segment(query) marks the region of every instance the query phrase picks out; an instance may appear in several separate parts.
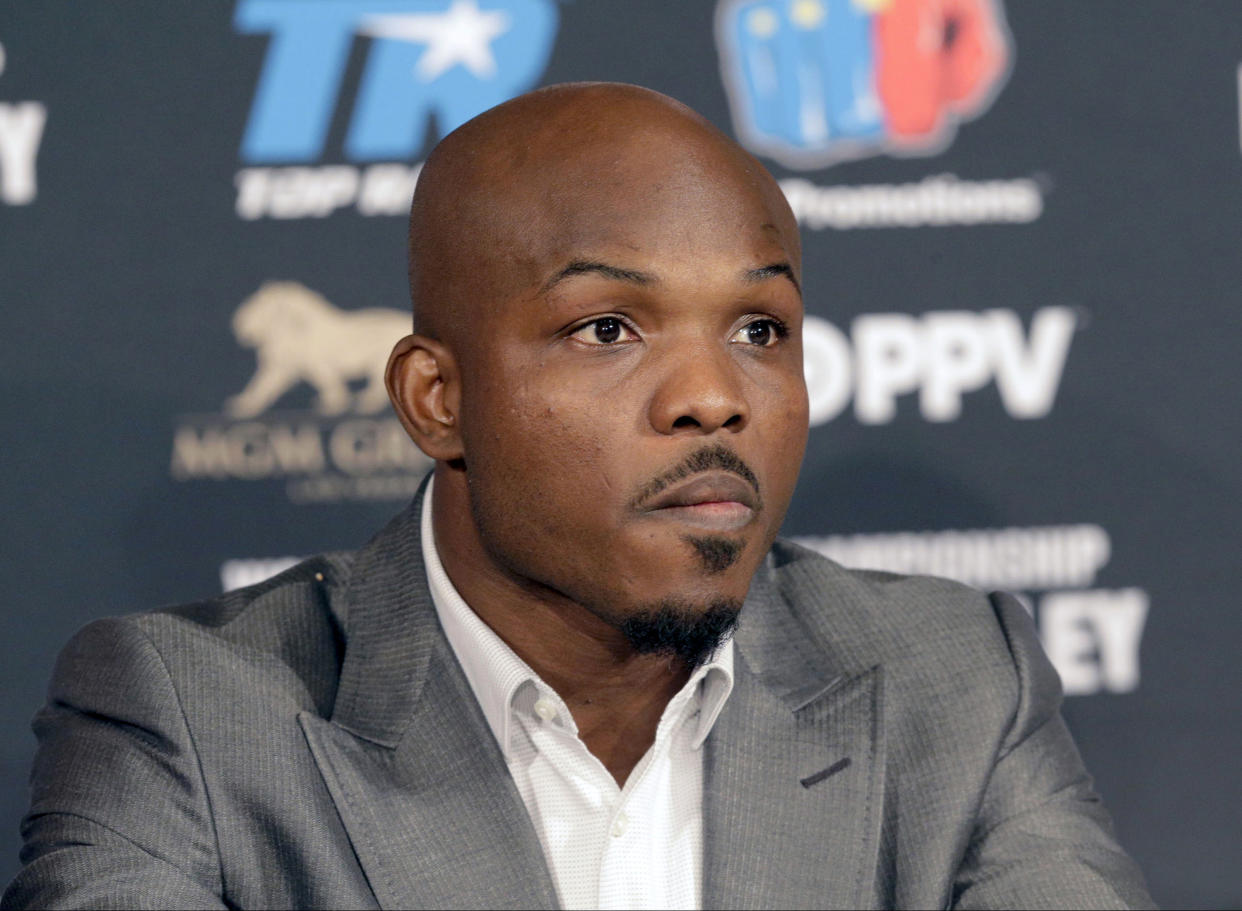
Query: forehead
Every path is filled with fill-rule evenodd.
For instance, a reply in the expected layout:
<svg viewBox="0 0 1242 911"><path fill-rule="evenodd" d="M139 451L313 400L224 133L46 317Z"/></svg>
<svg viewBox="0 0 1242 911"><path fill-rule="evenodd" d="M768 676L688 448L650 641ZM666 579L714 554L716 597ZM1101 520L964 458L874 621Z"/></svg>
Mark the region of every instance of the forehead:
<svg viewBox="0 0 1242 911"><path fill-rule="evenodd" d="M569 259L598 254L649 260L688 258L705 262L797 259L797 232L774 182L755 166L722 150L653 140L640 134L606 147L587 148L536 173L521 187L520 222L513 240L530 260L545 269Z"/></svg>

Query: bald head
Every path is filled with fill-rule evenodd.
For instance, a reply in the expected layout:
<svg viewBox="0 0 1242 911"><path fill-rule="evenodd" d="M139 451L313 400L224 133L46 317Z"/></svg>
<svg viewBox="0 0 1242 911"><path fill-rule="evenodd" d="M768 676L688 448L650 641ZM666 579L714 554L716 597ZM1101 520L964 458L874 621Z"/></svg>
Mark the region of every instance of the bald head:
<svg viewBox="0 0 1242 911"><path fill-rule="evenodd" d="M465 327L477 327L479 318L502 301L539 289L557 269L575 260L580 251L605 243L631 247L685 241L685 233L703 219L755 222L750 228L779 234L797 266L797 226L777 183L755 159L695 112L671 98L637 86L612 83L579 83L552 86L521 96L481 114L449 135L434 149L421 172L412 206L409 233L409 268L416 330L457 347Z"/></svg>

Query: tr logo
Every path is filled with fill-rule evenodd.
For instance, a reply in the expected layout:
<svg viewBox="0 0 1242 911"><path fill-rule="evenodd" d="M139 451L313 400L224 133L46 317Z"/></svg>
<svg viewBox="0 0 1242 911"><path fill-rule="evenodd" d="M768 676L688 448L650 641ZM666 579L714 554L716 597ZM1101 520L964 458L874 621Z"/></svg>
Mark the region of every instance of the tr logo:
<svg viewBox="0 0 1242 911"><path fill-rule="evenodd" d="M876 154L925 155L943 150L952 139L957 124L985 112L1007 76L1011 45L999 0L720 0L716 20L717 43L736 130L743 144L792 168L809 169Z"/></svg>
<svg viewBox="0 0 1242 911"><path fill-rule="evenodd" d="M318 393L316 408L322 415L338 415L350 409L363 415L381 411L389 404L383 379L390 348L411 329L410 315L394 309L376 308L347 312L337 308L320 295L297 282L268 282L239 306L233 318L233 332L241 344L256 349L257 369L244 390L226 402L226 411L233 418L251 418L259 415L300 382L310 383ZM352 380L367 380L364 389L353 398L348 383Z"/></svg>
<svg viewBox="0 0 1242 911"><path fill-rule="evenodd" d="M345 140L345 153L351 161L401 160L414 156L421 146L429 118L434 117L441 136L476 115L532 87L543 73L553 44L558 18L554 0L239 0L234 25L242 33L269 33L271 38L241 148L242 157L247 163L312 162L321 156L354 39L360 35L371 40Z"/></svg>

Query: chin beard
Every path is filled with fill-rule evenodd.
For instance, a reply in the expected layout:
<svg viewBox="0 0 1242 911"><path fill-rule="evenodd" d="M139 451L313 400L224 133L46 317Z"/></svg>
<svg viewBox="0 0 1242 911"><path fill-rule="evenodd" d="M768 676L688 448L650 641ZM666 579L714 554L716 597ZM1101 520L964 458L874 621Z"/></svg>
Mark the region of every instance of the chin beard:
<svg viewBox="0 0 1242 911"><path fill-rule="evenodd" d="M633 649L640 654L661 654L680 660L692 671L704 663L736 628L742 605L740 601L722 598L709 602L705 610L700 604L674 599L664 600L623 619L618 626Z"/></svg>

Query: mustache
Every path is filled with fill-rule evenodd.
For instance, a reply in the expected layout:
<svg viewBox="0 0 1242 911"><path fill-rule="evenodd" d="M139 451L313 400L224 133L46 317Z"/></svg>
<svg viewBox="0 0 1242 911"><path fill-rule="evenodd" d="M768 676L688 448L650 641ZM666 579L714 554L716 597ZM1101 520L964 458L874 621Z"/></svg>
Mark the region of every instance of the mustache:
<svg viewBox="0 0 1242 911"><path fill-rule="evenodd" d="M738 475L754 489L757 495L761 494L759 482L754 472L733 450L720 443L698 449L691 453L679 464L643 485L630 502L631 509L639 509L669 486L695 474L711 470L721 470Z"/></svg>

